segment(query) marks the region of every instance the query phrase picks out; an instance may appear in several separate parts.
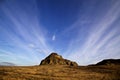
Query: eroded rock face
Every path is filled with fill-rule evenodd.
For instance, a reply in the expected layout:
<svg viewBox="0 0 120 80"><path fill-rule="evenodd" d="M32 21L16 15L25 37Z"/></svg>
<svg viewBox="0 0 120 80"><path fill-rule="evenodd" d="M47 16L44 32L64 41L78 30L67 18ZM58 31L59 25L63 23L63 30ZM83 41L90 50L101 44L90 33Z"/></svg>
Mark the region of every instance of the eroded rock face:
<svg viewBox="0 0 120 80"><path fill-rule="evenodd" d="M73 62L69 60L62 58L62 56L61 56L56 53L51 53L50 55L43 60L41 61L40 65L66 65L73 66L77 66L79 65L75 62Z"/></svg>

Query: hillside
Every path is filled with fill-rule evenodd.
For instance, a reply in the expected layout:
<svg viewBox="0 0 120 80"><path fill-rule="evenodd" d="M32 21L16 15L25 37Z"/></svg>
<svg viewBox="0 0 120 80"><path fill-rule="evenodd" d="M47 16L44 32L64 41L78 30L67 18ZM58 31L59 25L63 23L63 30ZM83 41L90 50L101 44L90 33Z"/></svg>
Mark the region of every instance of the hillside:
<svg viewBox="0 0 120 80"><path fill-rule="evenodd" d="M78 66L76 62L72 62L72 61L65 59L61 56L55 53L53 53L51 54L43 60L41 61L40 65L36 66L5 66L0 66L0 80L120 80L120 76L119 78L120 72L120 68L119 59L117 60L110 59L104 60L98 63L93 66ZM74 65L70 65L73 64L74 63Z"/></svg>
<svg viewBox="0 0 120 80"><path fill-rule="evenodd" d="M6 62L0 62L0 66L16 66L14 63Z"/></svg>
<svg viewBox="0 0 120 80"><path fill-rule="evenodd" d="M96 65L120 65L120 59L106 59L102 61L97 63Z"/></svg>

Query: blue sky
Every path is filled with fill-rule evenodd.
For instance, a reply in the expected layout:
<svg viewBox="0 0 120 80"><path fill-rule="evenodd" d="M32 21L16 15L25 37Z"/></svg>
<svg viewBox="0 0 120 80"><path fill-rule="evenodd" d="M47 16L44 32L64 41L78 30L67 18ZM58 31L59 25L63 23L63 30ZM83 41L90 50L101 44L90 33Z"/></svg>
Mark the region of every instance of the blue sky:
<svg viewBox="0 0 120 80"><path fill-rule="evenodd" d="M9 62L14 63L17 65L38 65L42 59L43 59L47 56L52 52L56 52L63 56L65 58L75 61L80 65L84 65L93 64L98 62L104 59L113 58L120 58L120 4L120 0L0 0L0 62Z"/></svg>

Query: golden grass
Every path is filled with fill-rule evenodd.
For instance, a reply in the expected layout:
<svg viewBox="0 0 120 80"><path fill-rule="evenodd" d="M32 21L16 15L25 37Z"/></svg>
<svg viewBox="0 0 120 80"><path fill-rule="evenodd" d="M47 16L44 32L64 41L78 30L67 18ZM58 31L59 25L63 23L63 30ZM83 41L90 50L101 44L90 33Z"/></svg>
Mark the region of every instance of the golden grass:
<svg viewBox="0 0 120 80"><path fill-rule="evenodd" d="M1 65L0 70L0 80L120 80L120 65L114 66L85 66L75 67L63 66L55 65L57 66L51 65L52 66L48 65L44 65L40 66L31 66L25 67L23 66L19 67L21 66L11 67L2 67Z"/></svg>

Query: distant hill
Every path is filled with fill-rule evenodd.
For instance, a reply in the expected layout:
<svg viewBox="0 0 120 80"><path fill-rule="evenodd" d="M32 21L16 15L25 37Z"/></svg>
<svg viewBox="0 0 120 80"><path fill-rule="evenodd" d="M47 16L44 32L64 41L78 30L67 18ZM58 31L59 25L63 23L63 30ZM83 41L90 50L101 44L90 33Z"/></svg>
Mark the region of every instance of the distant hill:
<svg viewBox="0 0 120 80"><path fill-rule="evenodd" d="M77 66L79 65L75 62L62 58L62 56L57 54L58 53L51 53L50 55L43 60L41 61L40 65L66 65L73 66Z"/></svg>
<svg viewBox="0 0 120 80"><path fill-rule="evenodd" d="M120 65L120 59L106 59L102 61L97 63L96 65Z"/></svg>
<svg viewBox="0 0 120 80"><path fill-rule="evenodd" d="M16 66L14 63L6 62L0 62L0 66Z"/></svg>

